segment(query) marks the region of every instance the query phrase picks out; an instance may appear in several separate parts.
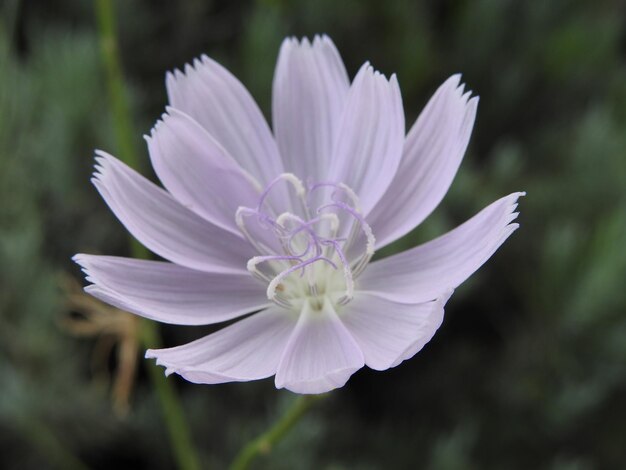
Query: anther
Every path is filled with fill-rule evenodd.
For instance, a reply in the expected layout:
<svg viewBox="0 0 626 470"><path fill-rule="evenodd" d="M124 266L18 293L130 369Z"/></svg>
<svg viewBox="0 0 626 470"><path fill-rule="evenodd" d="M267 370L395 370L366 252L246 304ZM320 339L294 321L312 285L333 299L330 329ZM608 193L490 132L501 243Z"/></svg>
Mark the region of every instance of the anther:
<svg viewBox="0 0 626 470"><path fill-rule="evenodd" d="M260 224L260 225L267 224L271 225L271 219L255 210L247 207L239 207L236 212L235 216L235 220L238 227L247 240L261 253L267 253L271 250L251 235L246 225L244 216L252 217L256 217Z"/></svg>
<svg viewBox="0 0 626 470"><path fill-rule="evenodd" d="M282 181L289 183L294 189L302 205L304 210L308 210L305 198L306 194L306 190L301 180L291 173L282 173L270 183L260 196L257 210L260 212L272 188Z"/></svg>

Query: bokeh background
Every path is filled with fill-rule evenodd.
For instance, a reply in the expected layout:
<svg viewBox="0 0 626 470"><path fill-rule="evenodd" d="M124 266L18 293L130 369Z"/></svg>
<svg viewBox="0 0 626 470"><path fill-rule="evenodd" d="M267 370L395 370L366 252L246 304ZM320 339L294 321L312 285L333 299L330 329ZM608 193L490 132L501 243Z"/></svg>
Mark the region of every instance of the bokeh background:
<svg viewBox="0 0 626 470"><path fill-rule="evenodd" d="M626 468L626 11L623 2L558 0L530 2L513 0L377 1L196 0L180 1L114 1L120 49L142 173L151 175L142 134L147 133L166 106L164 73L206 52L240 77L268 115L273 68L282 37L326 32L334 39L352 76L366 59L386 74L398 73L409 125L438 85L452 73L462 72L469 88L482 97L470 147L448 197L422 226L381 254L390 254L444 232L502 195L521 189L529 193L521 202L521 229L450 299L443 327L418 356L385 374L362 369L348 383L317 406L270 454L257 460L257 469L544 469L569 470ZM136 353L123 328L79 331L81 317L72 281L84 282L70 257L77 252L129 255L128 236L89 183L94 147L119 152L99 41L94 3L82 0L2 0L0 14L0 469L84 468L168 469L177 467L142 348ZM241 446L268 426L294 399L289 392L275 390L272 381L214 386L192 385L172 375L168 380L182 403L203 468L224 468ZM211 328L162 326L163 343L172 346L200 336ZM139 366L135 377L119 379L136 355Z"/></svg>

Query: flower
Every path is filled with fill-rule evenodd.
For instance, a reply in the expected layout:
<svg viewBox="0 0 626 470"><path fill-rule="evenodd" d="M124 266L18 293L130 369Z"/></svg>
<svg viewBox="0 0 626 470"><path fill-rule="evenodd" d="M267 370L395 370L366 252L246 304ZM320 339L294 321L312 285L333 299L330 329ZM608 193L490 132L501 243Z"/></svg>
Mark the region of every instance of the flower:
<svg viewBox="0 0 626 470"><path fill-rule="evenodd" d="M416 354L432 337L443 321L444 305L454 289L478 269L517 227L515 209L519 191L496 201L456 229L416 248L370 263L374 251L408 233L433 211L449 188L467 146L479 99L464 91L458 75L452 76L438 89L406 136L402 101L396 76L388 79L365 63L351 84L339 54L329 37L317 36L313 41L286 39L281 46L273 86L273 134L246 88L223 67L206 56L166 76L170 106L146 139L154 169L166 190L161 189L110 155L98 150L93 182L115 215L140 242L167 262L79 254L74 258L86 272L90 294L121 309L161 322L184 325L210 324L244 318L199 340L173 348L149 350L145 355L191 382L210 384L261 379L275 375L275 386L299 393L322 393L344 385L352 374L364 366L385 371Z"/></svg>

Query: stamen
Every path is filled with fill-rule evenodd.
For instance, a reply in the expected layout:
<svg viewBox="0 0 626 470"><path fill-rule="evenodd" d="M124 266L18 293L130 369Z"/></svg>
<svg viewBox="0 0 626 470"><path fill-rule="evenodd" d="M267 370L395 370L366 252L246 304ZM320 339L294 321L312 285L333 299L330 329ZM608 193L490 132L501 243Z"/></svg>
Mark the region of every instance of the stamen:
<svg viewBox="0 0 626 470"><path fill-rule="evenodd" d="M338 194L339 190L343 191L348 197L353 206L356 211L361 212L360 206L360 202L358 197L351 188L343 183L322 182L311 185L309 189L309 196L315 191L320 188L329 187L335 188L335 191L332 192L330 198L334 201L338 201Z"/></svg>
<svg viewBox="0 0 626 470"><path fill-rule="evenodd" d="M303 252L296 255L296 250L293 245L296 233L294 231L290 231L286 226L286 222L289 220L294 221L298 226L306 224L301 218L294 214L288 212L284 212L276 220L277 225L284 231L284 235L280 236L280 240L285 252L300 258L307 255L312 247L309 239Z"/></svg>
<svg viewBox="0 0 626 470"><path fill-rule="evenodd" d="M341 202L334 202L322 206L317 210L319 212L330 207L336 207L342 209L355 218L359 222L358 226L354 224L352 225L351 232L344 246L344 251L348 251L351 246L355 242L359 227L365 236L366 238L366 243L365 252L363 258L367 258L366 264L373 255L375 251L375 238L370 226L365 220L360 213L346 204ZM357 261L360 262L361 258Z"/></svg>
<svg viewBox="0 0 626 470"><path fill-rule="evenodd" d="M310 218L308 205L306 201L306 190L304 185L301 180L291 173L283 173L271 182L263 192L260 197L257 209L260 213L271 190L280 182L284 181L290 184L294 188L304 214L308 218Z"/></svg>
<svg viewBox="0 0 626 470"><path fill-rule="evenodd" d="M360 202L358 197L354 191L349 187L343 183L339 183L339 188L343 189L350 199L352 203L353 207L356 212L361 213Z"/></svg>
<svg viewBox="0 0 626 470"><path fill-rule="evenodd" d="M278 305L289 309L296 308L295 300L304 296L321 303L325 299L335 299L335 294L343 289L343 294L332 303L345 306L354 296L354 279L362 272L374 253L375 239L371 229L362 216L358 198L352 189L342 183L320 183L309 185L307 189L297 177L290 173L283 173L271 182L261 194L256 209L241 207L236 211L236 223L245 237L260 254L248 260L247 269L255 277L267 283L267 297ZM276 215L267 198L274 187L282 180L292 186L302 206L298 213L286 211ZM326 192L324 197L330 200L327 204L320 204L312 218L309 204L313 203L312 193L325 187L334 189L330 193ZM338 278L330 270L338 270L341 263L343 282L336 285ZM284 282L287 277L298 272L301 281L296 278ZM343 223L349 224L347 230L340 231ZM318 262L330 268L317 267ZM258 269L261 264L266 267Z"/></svg>
<svg viewBox="0 0 626 470"><path fill-rule="evenodd" d="M334 213L324 213L319 216L319 218L327 218L330 222L330 232L328 240L332 240L337 242L341 241L345 241L345 239L338 239L336 238L339 228L339 217ZM335 244L330 243L325 244L326 248L325 256L332 260L334 254Z"/></svg>
<svg viewBox="0 0 626 470"><path fill-rule="evenodd" d="M253 274L269 282L272 280L270 278L259 270L257 268L258 264L265 263L275 261L285 261L287 262L295 260L300 260L300 258L295 256L277 255L272 255L268 256L256 256L247 261L247 270Z"/></svg>
<svg viewBox="0 0 626 470"><path fill-rule="evenodd" d="M350 266L341 249L337 246L338 244L337 242L329 240L328 243L335 245L335 250L343 265L343 270L344 278L346 282L346 291L345 295L340 298L337 303L343 306L353 299L354 286L354 282Z"/></svg>
<svg viewBox="0 0 626 470"><path fill-rule="evenodd" d="M268 286L266 293L269 300L275 300L276 296L277 286L281 284L282 280L292 273L300 269L303 269L309 265L318 261L325 261L329 263L336 269L337 269L336 265L329 260L323 257L315 257L296 265L281 272L275 277L271 281Z"/></svg>
<svg viewBox="0 0 626 470"><path fill-rule="evenodd" d="M264 253L271 252L271 249L263 244L251 235L244 221L244 215L247 215L251 217L256 216L261 226L262 227L267 226L272 229L272 219L257 211L257 210L245 207L239 207L236 212L235 219L238 227L245 237L259 252Z"/></svg>

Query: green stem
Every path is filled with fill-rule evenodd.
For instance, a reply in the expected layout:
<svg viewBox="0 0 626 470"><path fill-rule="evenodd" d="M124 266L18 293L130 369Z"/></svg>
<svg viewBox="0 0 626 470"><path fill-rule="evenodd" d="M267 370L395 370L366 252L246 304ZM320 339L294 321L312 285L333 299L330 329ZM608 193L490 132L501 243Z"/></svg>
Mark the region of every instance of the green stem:
<svg viewBox="0 0 626 470"><path fill-rule="evenodd" d="M113 119L115 134L118 142L120 159L132 168L139 169L139 159L133 136L136 135L133 127L130 108L123 77L116 35L115 21L112 0L96 0L96 15L99 33L101 53L105 68L106 80ZM134 257L141 258L149 258L148 250L141 245L138 241L131 237L131 250Z"/></svg>
<svg viewBox="0 0 626 470"><path fill-rule="evenodd" d="M268 454L279 441L288 434L288 433L316 402L326 395L300 395L293 403L279 420L273 426L243 447L234 460L230 467L230 470L244 470L248 469L253 460L260 454Z"/></svg>
<svg viewBox="0 0 626 470"><path fill-rule="evenodd" d="M131 114L125 87L119 55L113 7L111 0L96 0L96 13L100 38L100 45L106 73L108 90L114 118L115 132L117 136L120 153L124 156L125 162L132 167L138 167L138 158L133 139L134 131L132 123Z"/></svg>
<svg viewBox="0 0 626 470"><path fill-rule="evenodd" d="M111 105L115 131L118 142L120 159L131 167L138 168L139 159L135 144L130 108L124 83L116 36L115 19L112 0L96 0L96 9L101 51L106 73L108 92ZM166 380L161 368L151 363L148 367L150 377L159 399L177 465L181 470L196 470L200 468L199 461L191 439L191 433L185 418L183 409L171 382ZM141 343L147 348L157 348L161 346L161 341L157 327L152 321L143 320L140 329ZM131 237L131 251L134 257L148 259L149 251Z"/></svg>
<svg viewBox="0 0 626 470"><path fill-rule="evenodd" d="M200 468L199 461L192 443L190 431L185 420L184 412L173 388L165 376L162 368L151 362L148 367L149 374L161 404L162 410L166 419L169 437L179 469L196 470ZM143 320L141 325L142 343L146 349L162 347L157 327L153 321Z"/></svg>

